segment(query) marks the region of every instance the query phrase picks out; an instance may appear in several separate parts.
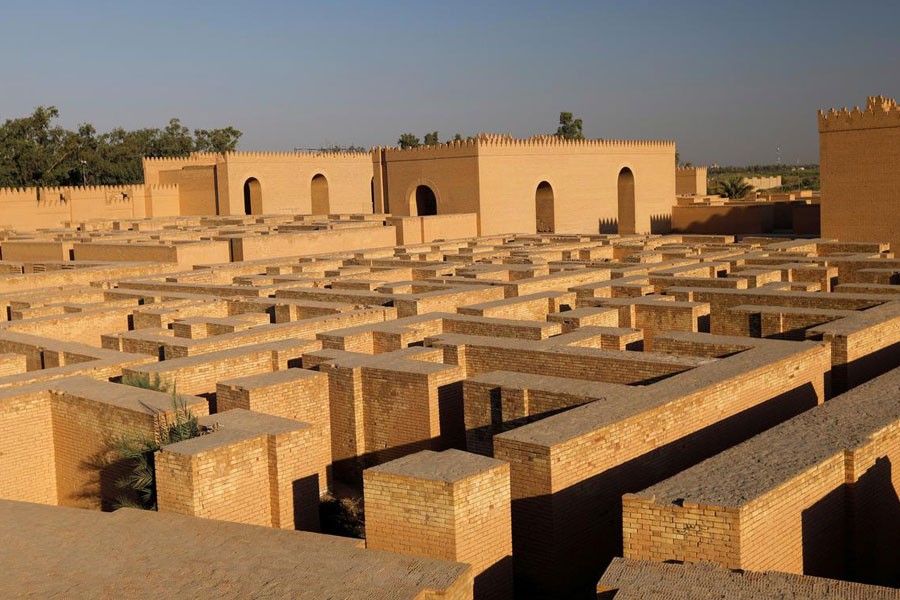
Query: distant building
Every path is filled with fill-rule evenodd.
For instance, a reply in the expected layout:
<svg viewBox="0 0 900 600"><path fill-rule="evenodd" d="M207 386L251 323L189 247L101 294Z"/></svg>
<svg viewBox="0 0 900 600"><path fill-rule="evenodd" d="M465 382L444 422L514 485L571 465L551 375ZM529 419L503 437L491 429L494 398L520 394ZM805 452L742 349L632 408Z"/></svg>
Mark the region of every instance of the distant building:
<svg viewBox="0 0 900 600"><path fill-rule="evenodd" d="M782 178L779 174L778 176L764 177L743 177L743 182L753 187L754 190L765 190L780 187L782 186Z"/></svg>
<svg viewBox="0 0 900 600"><path fill-rule="evenodd" d="M376 207L397 216L432 214L477 213L480 236L509 232L584 233L664 233L669 231L672 206L676 194L675 171L675 143L668 141L564 140L551 135L518 140L508 136L483 134L473 140L401 150L395 148L376 150L376 164L381 163L381 171L376 170Z"/></svg>
<svg viewBox="0 0 900 600"><path fill-rule="evenodd" d="M679 167L676 171L676 195L705 195L708 193L707 188L707 167Z"/></svg>

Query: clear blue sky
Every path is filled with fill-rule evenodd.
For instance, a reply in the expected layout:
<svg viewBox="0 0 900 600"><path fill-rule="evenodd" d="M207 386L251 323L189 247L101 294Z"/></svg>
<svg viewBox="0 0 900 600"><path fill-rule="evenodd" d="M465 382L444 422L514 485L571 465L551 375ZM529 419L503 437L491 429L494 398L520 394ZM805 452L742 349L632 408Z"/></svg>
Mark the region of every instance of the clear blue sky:
<svg viewBox="0 0 900 600"><path fill-rule="evenodd" d="M699 163L742 164L774 161L779 144L783 162L818 162L817 108L863 104L866 94L900 95L900 1L607 1L344 1L99 1L1 0L0 11L0 119L24 115L37 105L57 105L66 127L89 121L99 128L161 126L175 115L193 129L233 125L244 131L240 150L285 150L330 144L393 145L400 133L438 130L442 137L488 131L524 136L555 130L559 110L570 110L583 119L588 137L675 139L683 159Z"/></svg>

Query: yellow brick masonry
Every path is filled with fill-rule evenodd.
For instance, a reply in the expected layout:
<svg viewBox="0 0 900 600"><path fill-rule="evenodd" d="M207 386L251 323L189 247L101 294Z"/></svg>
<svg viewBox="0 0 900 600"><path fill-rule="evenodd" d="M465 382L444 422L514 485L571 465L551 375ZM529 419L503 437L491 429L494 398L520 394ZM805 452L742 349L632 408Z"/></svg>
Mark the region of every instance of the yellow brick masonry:
<svg viewBox="0 0 900 600"><path fill-rule="evenodd" d="M235 522L291 529L319 531L318 510L319 497L327 490L330 441L317 426L239 409L208 416L201 422L217 427L214 433L164 447L156 456L159 510Z"/></svg>
<svg viewBox="0 0 900 600"><path fill-rule="evenodd" d="M58 500L52 414L50 394L45 390L39 390L0 399L0 475L0 498L57 505Z"/></svg>
<svg viewBox="0 0 900 600"><path fill-rule="evenodd" d="M118 462L114 445L121 439L142 436L153 438L159 430L160 423L173 420L173 409L170 395L84 378L72 378L5 390L0 401L0 420L6 433L0 439L0 497L20 500L86 508L111 508L124 493L116 483L125 475L127 466ZM185 397L185 403L198 415L207 414L206 402L196 398Z"/></svg>
<svg viewBox="0 0 900 600"><path fill-rule="evenodd" d="M440 453L423 451L363 472L366 510L367 547L419 556L448 559L470 564L475 571L475 600L511 598L512 593L512 553L509 481L509 465L492 459L469 455L453 449ZM445 472L445 462L451 460L457 464Z"/></svg>
<svg viewBox="0 0 900 600"><path fill-rule="evenodd" d="M17 354L8 353L0 355L0 378L26 372L27 368L27 360L25 356Z"/></svg>

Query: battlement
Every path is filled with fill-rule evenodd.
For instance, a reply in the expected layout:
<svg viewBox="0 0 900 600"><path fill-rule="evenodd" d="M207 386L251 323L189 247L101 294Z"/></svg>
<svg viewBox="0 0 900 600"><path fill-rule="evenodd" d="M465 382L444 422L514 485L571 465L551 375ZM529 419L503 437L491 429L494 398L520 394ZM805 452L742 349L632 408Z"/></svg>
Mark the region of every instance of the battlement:
<svg viewBox="0 0 900 600"><path fill-rule="evenodd" d="M70 186L56 186L40 187L41 194L48 193L48 194L57 193L100 193L112 191L116 192L125 191L131 191L136 188L141 188L144 184L132 184L106 185Z"/></svg>
<svg viewBox="0 0 900 600"><path fill-rule="evenodd" d="M169 184L146 184L143 186L147 191L156 192L167 192L165 191L175 192L179 190L179 184L175 183Z"/></svg>
<svg viewBox="0 0 900 600"><path fill-rule="evenodd" d="M157 165L174 164L181 164L187 162L205 164L213 164L222 158L222 154L210 152L194 152L187 156L177 157L142 157L143 161Z"/></svg>
<svg viewBox="0 0 900 600"><path fill-rule="evenodd" d="M472 139L406 148L392 147L383 147L375 149L376 152L407 155L419 155L423 158L432 156L443 156L455 154L469 154L483 150L506 149L543 149L564 150L568 152L590 152L611 149L674 149L676 142L667 140L623 140L601 139L571 140L547 134L541 134L525 138L518 139L509 134L481 133Z"/></svg>
<svg viewBox="0 0 900 600"><path fill-rule="evenodd" d="M891 127L900 127L900 107L894 99L879 95L867 97L866 108L861 110L858 106L850 110L846 108L837 109L831 108L826 112L822 110L818 110L818 123L820 132L856 129L865 129Z"/></svg>
<svg viewBox="0 0 900 600"><path fill-rule="evenodd" d="M564 147L568 149L624 147L659 147L674 146L676 142L667 140L630 140L596 139L572 140L559 137L555 135L541 134L522 139L516 139L509 135L493 135L483 134L477 137L477 141L480 145L491 146L515 146L522 147L547 146Z"/></svg>
<svg viewBox="0 0 900 600"><path fill-rule="evenodd" d="M30 195L33 196L37 188L31 187L10 187L8 188L0 188L0 199L21 199L21 197Z"/></svg>
<svg viewBox="0 0 900 600"><path fill-rule="evenodd" d="M224 161L235 160L283 159L298 158L352 159L355 160L363 159L370 160L372 152L295 152L256 151L241 151L239 152L229 152L224 155Z"/></svg>
<svg viewBox="0 0 900 600"><path fill-rule="evenodd" d="M0 199L20 200L25 199L41 199L61 195L68 196L72 194L84 195L101 194L112 192L135 192L138 188L143 188L144 184L135 184L105 185L73 186L44 186L16 188L0 188ZM155 184L155 187L163 187L174 186L177 190L177 184L168 184L168 186L160 186Z"/></svg>

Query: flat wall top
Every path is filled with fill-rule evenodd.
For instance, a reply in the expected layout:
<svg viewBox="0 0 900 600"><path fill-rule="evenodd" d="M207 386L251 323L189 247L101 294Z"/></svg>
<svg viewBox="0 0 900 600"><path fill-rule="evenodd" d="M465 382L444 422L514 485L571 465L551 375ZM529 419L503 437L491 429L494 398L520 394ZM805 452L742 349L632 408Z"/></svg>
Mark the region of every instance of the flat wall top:
<svg viewBox="0 0 900 600"><path fill-rule="evenodd" d="M506 463L502 461L453 449L437 452L428 450L409 455L381 465L368 469L367 472L379 474L388 474L430 481L437 481L451 483L461 481L470 477L503 467Z"/></svg>
<svg viewBox="0 0 900 600"><path fill-rule="evenodd" d="M264 590L270 596L303 599L340 598L350 600L415 600L447 590L470 576L470 566L443 560L411 557L360 548L361 541L297 531L287 531L163 513L125 509L108 513L0 500L0 537L7 542L0 546L0 561L5 571L17 575L0 582L0 596L13 597L25 590L36 597L87 598L172 596L190 598L256 598Z"/></svg>
<svg viewBox="0 0 900 600"><path fill-rule="evenodd" d="M615 558L601 578L598 591L617 590L614 600L706 600L714 598L728 598L732 600L756 600L762 598L790 598L796 600L816 600L824 598L835 600L848 600L862 598L873 600L896 600L900 595L897 591L885 588L841 581L776 572L755 572L735 571L709 564L675 564Z"/></svg>

